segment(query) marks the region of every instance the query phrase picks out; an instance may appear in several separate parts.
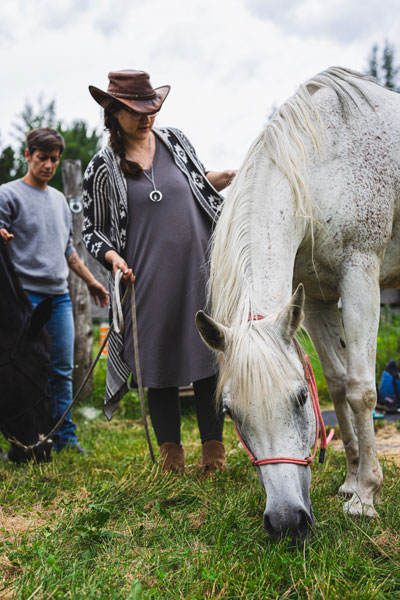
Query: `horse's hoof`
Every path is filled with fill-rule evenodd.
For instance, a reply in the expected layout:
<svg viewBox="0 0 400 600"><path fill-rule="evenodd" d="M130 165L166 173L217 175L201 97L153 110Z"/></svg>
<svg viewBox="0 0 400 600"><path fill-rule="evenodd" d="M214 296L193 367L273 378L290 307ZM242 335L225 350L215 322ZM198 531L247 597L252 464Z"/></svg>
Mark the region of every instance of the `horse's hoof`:
<svg viewBox="0 0 400 600"><path fill-rule="evenodd" d="M352 496L355 492L356 486L354 485L349 484L345 482L339 487L338 494L340 496L346 496L344 497Z"/></svg>
<svg viewBox="0 0 400 600"><path fill-rule="evenodd" d="M377 518L378 516L377 512L372 504L362 502L356 494L351 499L344 504L343 509L344 512L349 515L354 515L365 516L371 518Z"/></svg>

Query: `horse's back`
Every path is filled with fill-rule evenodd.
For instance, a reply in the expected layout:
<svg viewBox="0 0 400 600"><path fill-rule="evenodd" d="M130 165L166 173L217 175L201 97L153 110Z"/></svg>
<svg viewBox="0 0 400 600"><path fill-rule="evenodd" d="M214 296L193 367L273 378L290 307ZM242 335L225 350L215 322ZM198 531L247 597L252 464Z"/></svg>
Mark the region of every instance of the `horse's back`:
<svg viewBox="0 0 400 600"><path fill-rule="evenodd" d="M344 117L342 105L333 91L329 89L322 89L315 94L314 100L324 124L327 147L320 160L314 161L310 169L309 186L314 206L314 241L300 251L297 262L298 278L302 280L313 272L310 262L315 261L319 271L319 283L325 278L327 287L331 289L333 297L337 293L336 276L343 264L355 253L377 255L381 263L381 287L400 287L400 276L398 266L400 262L400 96L371 82L362 80L359 84L369 101L357 93L355 97L356 102L348 115ZM311 246L314 242L314 253L311 259Z"/></svg>

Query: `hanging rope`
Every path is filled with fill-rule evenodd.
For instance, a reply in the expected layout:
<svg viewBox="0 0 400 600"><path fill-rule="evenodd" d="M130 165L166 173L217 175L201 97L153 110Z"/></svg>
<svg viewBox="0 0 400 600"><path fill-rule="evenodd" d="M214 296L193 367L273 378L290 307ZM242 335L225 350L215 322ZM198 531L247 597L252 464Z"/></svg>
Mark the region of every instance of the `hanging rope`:
<svg viewBox="0 0 400 600"><path fill-rule="evenodd" d="M127 284L127 288L121 303L120 296L120 282L123 275L122 271L118 269L115 279L114 293L113 312L114 316L113 325L116 333L122 334L124 326L122 308L130 289L131 299L131 308L132 324L133 342L135 359L136 377L138 388L143 425L145 432L149 451L153 463L156 462L149 432L144 397L144 392L142 382L139 355L139 350L137 326L137 319L134 283Z"/></svg>

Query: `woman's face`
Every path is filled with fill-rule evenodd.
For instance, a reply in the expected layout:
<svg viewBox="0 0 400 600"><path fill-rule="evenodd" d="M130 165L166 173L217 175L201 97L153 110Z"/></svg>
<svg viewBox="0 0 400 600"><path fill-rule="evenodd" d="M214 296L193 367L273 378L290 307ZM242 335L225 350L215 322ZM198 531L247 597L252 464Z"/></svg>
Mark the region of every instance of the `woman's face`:
<svg viewBox="0 0 400 600"><path fill-rule="evenodd" d="M144 115L140 116L136 113L131 112L125 109L121 109L114 113L114 114L125 136L133 140L142 140L147 138L155 122L156 115Z"/></svg>

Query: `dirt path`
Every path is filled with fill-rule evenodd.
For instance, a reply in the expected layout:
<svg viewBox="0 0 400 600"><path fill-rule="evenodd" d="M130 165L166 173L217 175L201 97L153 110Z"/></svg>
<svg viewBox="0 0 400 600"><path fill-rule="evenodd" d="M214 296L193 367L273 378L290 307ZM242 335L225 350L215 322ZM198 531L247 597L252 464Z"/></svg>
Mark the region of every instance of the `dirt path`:
<svg viewBox="0 0 400 600"><path fill-rule="evenodd" d="M389 425L378 426L376 433L376 440L377 450L380 457L384 457L389 460L391 460L400 467L400 431L395 424L387 424ZM336 449L339 450L343 449L342 442L340 439L331 441L331 446Z"/></svg>

